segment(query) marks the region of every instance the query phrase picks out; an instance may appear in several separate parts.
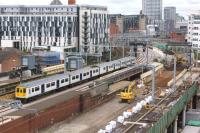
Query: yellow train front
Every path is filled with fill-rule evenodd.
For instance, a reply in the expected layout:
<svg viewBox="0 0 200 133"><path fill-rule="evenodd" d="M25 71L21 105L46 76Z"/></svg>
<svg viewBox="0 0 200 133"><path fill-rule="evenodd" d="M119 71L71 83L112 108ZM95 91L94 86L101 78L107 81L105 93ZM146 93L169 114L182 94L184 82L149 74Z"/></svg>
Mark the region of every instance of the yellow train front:
<svg viewBox="0 0 200 133"><path fill-rule="evenodd" d="M15 97L21 99L22 99L26 98L27 94L26 93L26 87L21 86L17 86L15 92Z"/></svg>

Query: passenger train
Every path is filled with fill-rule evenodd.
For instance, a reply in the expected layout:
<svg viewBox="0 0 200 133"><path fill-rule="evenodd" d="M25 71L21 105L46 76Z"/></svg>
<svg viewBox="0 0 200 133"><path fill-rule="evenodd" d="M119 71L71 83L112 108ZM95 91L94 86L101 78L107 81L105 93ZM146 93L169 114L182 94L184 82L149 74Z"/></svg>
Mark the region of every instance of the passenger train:
<svg viewBox="0 0 200 133"><path fill-rule="evenodd" d="M77 70L72 72L54 75L55 76L50 76L45 78L18 85L15 90L15 94L16 98L25 101L29 99L35 98L40 95L50 92L54 90L58 90L71 85L77 84L83 81L88 80L92 78L97 77L99 76L118 69L123 68L135 63L135 58L133 57L127 57L113 61L99 64L95 66L91 67L86 67L82 69Z"/></svg>

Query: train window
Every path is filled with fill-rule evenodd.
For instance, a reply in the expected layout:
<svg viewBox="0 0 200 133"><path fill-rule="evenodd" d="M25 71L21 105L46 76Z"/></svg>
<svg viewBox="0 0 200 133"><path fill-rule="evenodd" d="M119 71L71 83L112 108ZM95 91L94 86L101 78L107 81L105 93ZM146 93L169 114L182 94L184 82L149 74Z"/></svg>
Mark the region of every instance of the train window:
<svg viewBox="0 0 200 133"><path fill-rule="evenodd" d="M22 93L22 89L20 89L20 93Z"/></svg>
<svg viewBox="0 0 200 133"><path fill-rule="evenodd" d="M39 87L37 87L36 86L35 91L39 91Z"/></svg>
<svg viewBox="0 0 200 133"><path fill-rule="evenodd" d="M26 93L26 89L24 87L23 92L24 93Z"/></svg>
<svg viewBox="0 0 200 133"><path fill-rule="evenodd" d="M107 69L105 68L104 66L103 70Z"/></svg>
<svg viewBox="0 0 200 133"><path fill-rule="evenodd" d="M51 86L54 86L55 84L55 82L53 82L52 81Z"/></svg>
<svg viewBox="0 0 200 133"><path fill-rule="evenodd" d="M17 92L19 93L19 88L17 88Z"/></svg>
<svg viewBox="0 0 200 133"><path fill-rule="evenodd" d="M75 80L75 76L74 77L73 75L72 80Z"/></svg>
<svg viewBox="0 0 200 133"><path fill-rule="evenodd" d="M29 94L31 94L31 90L29 88Z"/></svg>
<svg viewBox="0 0 200 133"><path fill-rule="evenodd" d="M65 82L68 82L68 78L67 79L66 77Z"/></svg>
<svg viewBox="0 0 200 133"><path fill-rule="evenodd" d="M79 77L79 75L76 75L76 79L80 78Z"/></svg>
<svg viewBox="0 0 200 133"><path fill-rule="evenodd" d="M93 73L96 73L95 69L94 71L93 69Z"/></svg>
<svg viewBox="0 0 200 133"><path fill-rule="evenodd" d="M89 72L87 72L87 75L89 75Z"/></svg>
<svg viewBox="0 0 200 133"><path fill-rule="evenodd" d="M64 83L66 81L63 79L62 78L61 83Z"/></svg>
<svg viewBox="0 0 200 133"><path fill-rule="evenodd" d="M98 72L98 69L95 71Z"/></svg>
<svg viewBox="0 0 200 133"><path fill-rule="evenodd" d="M49 88L51 86L49 82L47 85L46 83L46 88Z"/></svg>
<svg viewBox="0 0 200 133"><path fill-rule="evenodd" d="M32 92L34 92L34 88L32 88Z"/></svg>
<svg viewBox="0 0 200 133"><path fill-rule="evenodd" d="M86 76L86 73L84 73L84 76Z"/></svg>

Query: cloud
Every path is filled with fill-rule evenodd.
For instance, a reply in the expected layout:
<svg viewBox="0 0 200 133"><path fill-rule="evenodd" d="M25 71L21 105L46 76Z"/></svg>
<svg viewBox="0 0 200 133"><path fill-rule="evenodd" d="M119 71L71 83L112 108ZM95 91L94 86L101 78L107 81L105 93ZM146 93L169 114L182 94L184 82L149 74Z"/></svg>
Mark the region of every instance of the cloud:
<svg viewBox="0 0 200 133"><path fill-rule="evenodd" d="M107 6L110 13L114 13L129 14L139 14L139 13L142 8L142 0L76 0L77 2L77 4L81 4L98 5ZM187 16L191 11L192 10L199 10L200 4L200 0L163 0L163 7L168 6L173 6L177 7L177 12L181 14L182 15ZM9 5L16 5L14 4L21 5L32 5L30 4L39 5L49 5L52 0L5 0L6 1L0 0L0 4ZM61 0L63 4L65 4L66 5L68 1L66 0ZM18 2L20 1L20 3Z"/></svg>

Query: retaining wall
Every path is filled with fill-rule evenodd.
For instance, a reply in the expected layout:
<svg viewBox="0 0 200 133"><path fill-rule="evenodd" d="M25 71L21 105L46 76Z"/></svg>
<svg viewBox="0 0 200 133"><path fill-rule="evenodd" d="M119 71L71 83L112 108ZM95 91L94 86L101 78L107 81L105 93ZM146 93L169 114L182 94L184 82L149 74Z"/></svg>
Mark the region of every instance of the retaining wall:
<svg viewBox="0 0 200 133"><path fill-rule="evenodd" d="M54 106L36 114L30 114L24 117L17 119L5 124L0 126L0 133L35 133L39 130L45 128L46 128L58 122L60 122L64 120L72 118L80 114L98 106L110 100L114 97L115 97L117 92L114 93L109 95L92 97L89 93L84 94L76 96L58 105Z"/></svg>

